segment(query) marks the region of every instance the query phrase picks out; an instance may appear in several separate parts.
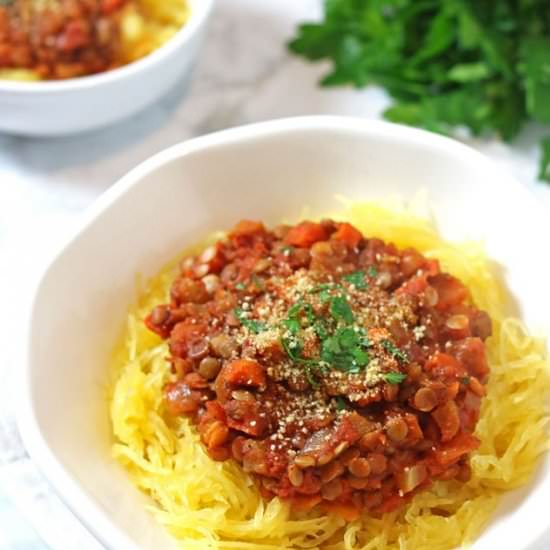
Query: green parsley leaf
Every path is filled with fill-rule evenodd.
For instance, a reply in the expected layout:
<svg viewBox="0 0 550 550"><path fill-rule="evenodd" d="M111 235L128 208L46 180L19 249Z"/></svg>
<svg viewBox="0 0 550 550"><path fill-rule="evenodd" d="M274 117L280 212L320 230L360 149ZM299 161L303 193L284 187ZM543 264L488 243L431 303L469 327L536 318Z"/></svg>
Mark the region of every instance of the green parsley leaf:
<svg viewBox="0 0 550 550"><path fill-rule="evenodd" d="M319 387L319 382L317 378L317 371L323 372L322 366L320 366L316 360L308 359L301 357L301 354L303 350L303 345L301 341L296 338L281 338L281 343L289 358L296 363L302 365L304 368L304 372L309 383L315 388Z"/></svg>
<svg viewBox="0 0 550 550"><path fill-rule="evenodd" d="M402 383L406 378L406 375L402 373L398 372L389 372L384 375L385 381L390 384L394 384L394 385Z"/></svg>
<svg viewBox="0 0 550 550"><path fill-rule="evenodd" d="M284 254L282 255L288 256L294 251L294 247L289 245L281 247L281 252Z"/></svg>
<svg viewBox="0 0 550 550"><path fill-rule="evenodd" d="M303 312L306 320L309 325L313 325L317 319L315 313L311 304L299 300L287 311L287 318L282 321L283 325L294 335L298 333L302 328L301 313Z"/></svg>
<svg viewBox="0 0 550 550"><path fill-rule="evenodd" d="M263 331L267 330L266 324L260 321L248 318L247 315L242 308L235 308L233 312L242 325L252 331L253 333L258 334Z"/></svg>
<svg viewBox="0 0 550 550"><path fill-rule="evenodd" d="M243 290L247 287L246 286L244 282L239 282L235 284L235 288L239 290Z"/></svg>
<svg viewBox="0 0 550 550"><path fill-rule="evenodd" d="M282 321L284 325L291 333L291 334L295 335L300 331L301 327L300 323L297 319L291 318Z"/></svg>
<svg viewBox="0 0 550 550"><path fill-rule="evenodd" d="M337 396L334 398L336 409L339 411L345 410L349 408L347 401L341 396Z"/></svg>
<svg viewBox="0 0 550 550"><path fill-rule="evenodd" d="M382 344L383 348L391 354L395 358L400 362L404 362L408 361L408 357L406 353L398 348L394 343L386 339L387 340L382 340Z"/></svg>
<svg viewBox="0 0 550 550"><path fill-rule="evenodd" d="M460 380L463 385L469 385L470 381L470 380L469 376L465 376L460 379L462 380Z"/></svg>
<svg viewBox="0 0 550 550"><path fill-rule="evenodd" d="M546 0L505 0L478 2L470 0L324 0L324 13L321 21L301 24L289 45L290 51L311 61L329 60L331 68L321 81L322 86L354 86L359 88L373 84L384 87L393 103L383 115L390 120L417 126L441 133L452 133L455 129L467 127L474 135L497 135L506 140L514 139L528 122L535 121L550 125L550 20ZM539 177L550 182L550 154L544 141Z"/></svg>
<svg viewBox="0 0 550 550"><path fill-rule="evenodd" d="M330 313L336 320L340 319L348 323L353 323L354 320L354 316L350 306L345 296L336 296L331 298L330 307Z"/></svg>
<svg viewBox="0 0 550 550"><path fill-rule="evenodd" d="M323 320L319 319L317 319L313 325L314 330L317 336L321 342L328 338L328 332Z"/></svg>
<svg viewBox="0 0 550 550"><path fill-rule="evenodd" d="M365 271L357 271L344 276L343 279L347 281L353 285L356 289L361 290L368 288L368 284L365 280Z"/></svg>
<svg viewBox="0 0 550 550"><path fill-rule="evenodd" d="M545 138L542 142L542 153L540 162L539 167L539 172L538 177L546 182L550 182L550 136Z"/></svg>
<svg viewBox="0 0 550 550"><path fill-rule="evenodd" d="M358 373L369 364L370 358L368 352L364 349L365 345L365 340L361 332L351 327L344 327L335 331L335 333L322 341L321 348L321 360L334 368L343 372L352 373Z"/></svg>
<svg viewBox="0 0 550 550"><path fill-rule="evenodd" d="M367 272L368 276L372 278L376 277L378 274L378 269L373 265L372 265L368 267Z"/></svg>
<svg viewBox="0 0 550 550"><path fill-rule="evenodd" d="M264 282L264 280L257 275L255 274L252 275L252 280L258 289L263 290L265 285Z"/></svg>

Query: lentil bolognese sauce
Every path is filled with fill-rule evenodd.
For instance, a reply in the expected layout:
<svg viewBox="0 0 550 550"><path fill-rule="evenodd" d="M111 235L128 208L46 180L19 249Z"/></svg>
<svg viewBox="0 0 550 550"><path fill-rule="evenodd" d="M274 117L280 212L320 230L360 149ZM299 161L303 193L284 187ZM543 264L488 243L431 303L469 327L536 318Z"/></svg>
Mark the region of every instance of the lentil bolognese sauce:
<svg viewBox="0 0 550 550"><path fill-rule="evenodd" d="M177 379L164 387L164 401L170 415L188 417L195 423L209 455L218 462L234 458L246 472L253 474L264 498L279 496L297 509L306 510L318 505L351 521L366 509L375 514L395 510L435 480L469 480L469 454L480 446L474 433L489 372L484 341L492 333L489 315L475 307L465 286L456 278L441 271L437 260L428 259L412 248L398 250L394 245L364 235L350 224L327 220L266 229L261 222L242 221L223 239L181 263L181 271L171 286L170 303L155 306L145 320L147 327L169 342L171 368Z"/></svg>
<svg viewBox="0 0 550 550"><path fill-rule="evenodd" d="M128 0L61 0L39 3L34 0L7 0L0 3L0 68L20 68L33 69L41 78L52 79L67 78L104 71L117 65L116 60L120 44L119 35L119 26L122 9Z"/></svg>
<svg viewBox="0 0 550 550"><path fill-rule="evenodd" d="M138 0L0 0L0 78L31 80L40 79L51 80L66 79L104 72L132 62L148 54L168 40L187 19L188 9L186 0L165 0L161 2Z"/></svg>

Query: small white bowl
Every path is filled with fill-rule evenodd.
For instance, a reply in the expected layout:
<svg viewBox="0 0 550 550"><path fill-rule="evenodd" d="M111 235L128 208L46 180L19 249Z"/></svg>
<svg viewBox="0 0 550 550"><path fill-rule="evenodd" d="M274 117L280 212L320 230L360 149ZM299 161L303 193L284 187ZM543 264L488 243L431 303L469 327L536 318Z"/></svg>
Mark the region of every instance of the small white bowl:
<svg viewBox="0 0 550 550"><path fill-rule="evenodd" d="M0 132L32 136L56 136L91 130L116 122L137 112L163 95L186 73L191 71L206 29L206 24L215 0L188 0L192 15L185 25L164 45L144 58L119 68L94 75L56 81L20 82L0 79Z"/></svg>
<svg viewBox="0 0 550 550"><path fill-rule="evenodd" d="M452 140L418 130L386 123L328 117L305 117L271 122L225 131L174 146L141 164L108 190L88 212L81 227L48 267L36 295L28 329L27 355L23 370L20 428L29 451L69 507L108 548L120 550L174 548L173 541L145 510L146 498L133 487L123 469L111 459L111 434L105 392L111 351L123 325L129 304L133 302L135 274L150 276L179 251L214 230L227 228L242 217L262 219L269 223L299 216L305 204L315 213L332 212L338 207L334 199L335 192L356 199L381 198L395 193L410 199L421 187L428 190L443 237L450 239L485 239L490 256L501 265L504 278L520 306L522 317L532 326L549 328L548 255L540 244L550 233L543 211L528 191L480 154ZM550 467L547 459L530 487L509 494L503 501L500 512L474 546L475 550L524 550L533 548L550 526L547 512L550 489Z"/></svg>

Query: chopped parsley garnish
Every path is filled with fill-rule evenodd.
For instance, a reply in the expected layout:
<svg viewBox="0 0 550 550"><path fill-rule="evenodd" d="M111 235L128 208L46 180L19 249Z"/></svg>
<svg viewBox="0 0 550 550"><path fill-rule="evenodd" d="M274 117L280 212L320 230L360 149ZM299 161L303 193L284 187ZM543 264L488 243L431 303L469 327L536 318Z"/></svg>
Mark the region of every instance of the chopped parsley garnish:
<svg viewBox="0 0 550 550"><path fill-rule="evenodd" d="M373 265L372 265L368 267L367 272L368 276L372 278L376 277L378 274L378 269Z"/></svg>
<svg viewBox="0 0 550 550"><path fill-rule="evenodd" d="M316 319L314 323L313 322L313 327L316 334L320 341L322 341L328 338L328 331L326 326L323 320L321 319Z"/></svg>
<svg viewBox="0 0 550 550"><path fill-rule="evenodd" d="M342 285L341 285L337 283L321 283L311 288L308 292L309 294L313 294L325 291L332 290L341 290L343 289Z"/></svg>
<svg viewBox="0 0 550 550"><path fill-rule="evenodd" d="M281 248L281 253L282 251L283 255L288 256L294 251L294 247L289 245L288 245Z"/></svg>
<svg viewBox="0 0 550 550"><path fill-rule="evenodd" d="M348 323L353 323L354 319L354 316L350 306L345 296L336 296L331 298L330 307L330 312L333 318L337 320L342 320Z"/></svg>
<svg viewBox="0 0 550 550"><path fill-rule="evenodd" d="M301 357L301 353L303 349L301 341L294 337L292 338L281 338L281 342L285 351L290 359L304 367L305 374L308 381L312 387L317 388L319 385L317 378L318 371L323 372L323 367L318 361Z"/></svg>
<svg viewBox="0 0 550 550"><path fill-rule="evenodd" d="M239 282L235 284L235 288L239 290L243 290L247 287L246 286L244 282Z"/></svg>
<svg viewBox="0 0 550 550"><path fill-rule="evenodd" d="M336 409L339 411L345 410L349 408L348 405L347 401L341 396L336 396L334 400L335 402Z"/></svg>
<svg viewBox="0 0 550 550"><path fill-rule="evenodd" d="M359 290L363 290L368 288L368 284L365 280L365 271L357 271L352 273L351 273L342 277L343 279L352 284L355 288Z"/></svg>
<svg viewBox="0 0 550 550"><path fill-rule="evenodd" d="M267 330L265 323L257 320L247 318L246 313L242 308L235 308L234 313L237 318L243 326L247 328L254 333L257 334L266 330Z"/></svg>
<svg viewBox="0 0 550 550"><path fill-rule="evenodd" d="M402 373L398 372L389 372L384 375L385 380L387 383L396 385L401 383L406 379L406 375Z"/></svg>
<svg viewBox="0 0 550 550"><path fill-rule="evenodd" d="M332 335L323 340L321 344L321 360L338 370L352 374L356 374L369 364L370 357L365 348L368 347L368 342L361 333L350 327L345 327L338 330Z"/></svg>
<svg viewBox="0 0 550 550"><path fill-rule="evenodd" d="M287 312L287 318L282 321L283 325L294 335L298 333L304 324L301 320L302 318L301 314L304 313L307 324L311 325L315 323L317 319L315 313L311 304L307 303L302 300L298 300Z"/></svg>
<svg viewBox="0 0 550 550"><path fill-rule="evenodd" d="M408 361L408 357L406 353L398 348L394 343L386 339L387 340L382 340L382 344L383 348L387 351L396 359L401 362L405 362Z"/></svg>
<svg viewBox="0 0 550 550"><path fill-rule="evenodd" d="M258 289L263 290L265 285L264 284L264 280L257 275L255 274L252 275L252 280Z"/></svg>
<svg viewBox="0 0 550 550"><path fill-rule="evenodd" d="M460 380L463 385L469 385L470 381L470 380L469 376L465 376L460 379L462 380Z"/></svg>

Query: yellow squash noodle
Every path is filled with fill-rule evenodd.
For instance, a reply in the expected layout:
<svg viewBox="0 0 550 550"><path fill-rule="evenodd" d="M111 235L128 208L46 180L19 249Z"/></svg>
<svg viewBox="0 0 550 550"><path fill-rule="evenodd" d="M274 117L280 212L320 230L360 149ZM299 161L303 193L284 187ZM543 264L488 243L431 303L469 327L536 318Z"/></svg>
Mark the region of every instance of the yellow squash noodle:
<svg viewBox="0 0 550 550"><path fill-rule="evenodd" d="M369 236L375 236L403 247L412 246L430 257L440 259L443 269L460 278L469 288L478 307L487 311L493 319L494 333L487 343L491 374L476 433L482 443L471 459L472 479L466 483L437 481L430 490L419 493L405 509L376 518L366 515L348 524L339 517L315 511L297 514L278 498L264 502L250 477L233 461L217 462L210 459L200 443L196 430L187 419L170 417L165 410L162 388L173 379L167 360L167 344L144 327L143 319L154 305L166 301L169 287L175 273L174 266L168 267L150 281L128 316L124 340L114 357L110 410L115 441L113 454L127 470L134 484L151 497L151 511L185 549L224 549L253 550L299 548L321 548L329 550L448 550L472 542L487 523L502 493L526 483L548 447L546 403L550 386L549 363L544 341L531 336L519 319L506 316L506 295L494 273L481 245L476 243L452 244L442 241L430 221L404 208L366 203L351 203L335 218L349 221Z"/></svg>

